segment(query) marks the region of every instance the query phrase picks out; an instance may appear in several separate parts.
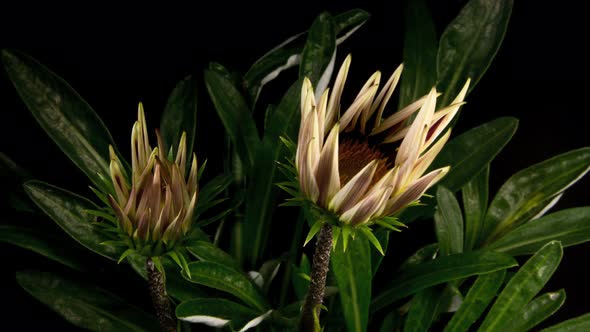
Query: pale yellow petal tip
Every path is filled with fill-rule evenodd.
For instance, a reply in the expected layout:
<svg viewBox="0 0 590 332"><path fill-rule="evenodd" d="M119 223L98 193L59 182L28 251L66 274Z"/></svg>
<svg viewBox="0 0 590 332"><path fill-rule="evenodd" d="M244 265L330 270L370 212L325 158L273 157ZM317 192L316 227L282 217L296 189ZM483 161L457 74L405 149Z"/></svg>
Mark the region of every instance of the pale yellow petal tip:
<svg viewBox="0 0 590 332"><path fill-rule="evenodd" d="M138 105L138 121L145 123L145 119L144 108L142 102L139 102Z"/></svg>

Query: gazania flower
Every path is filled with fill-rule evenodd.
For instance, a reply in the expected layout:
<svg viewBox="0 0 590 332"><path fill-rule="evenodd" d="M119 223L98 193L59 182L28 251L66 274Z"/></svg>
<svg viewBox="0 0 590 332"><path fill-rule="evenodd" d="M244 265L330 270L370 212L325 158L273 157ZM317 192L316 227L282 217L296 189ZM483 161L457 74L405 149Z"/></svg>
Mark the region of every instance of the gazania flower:
<svg viewBox="0 0 590 332"><path fill-rule="evenodd" d="M399 66L380 90L381 73L377 72L371 76L348 108L341 113L340 103L351 60L349 55L339 70L332 92L328 89L316 100L311 82L305 78L301 96L301 122L295 163L298 173L300 190L305 197L319 207L336 215L342 224L353 226L366 226L381 218L395 214L421 197L426 190L442 178L448 172L449 167L440 168L424 174L449 138L450 132L446 128L462 104L469 85L469 80L450 105L435 111L438 93L434 87L428 94L389 116L384 118L386 106L401 76L403 65ZM415 114L414 120L408 126L409 118Z"/></svg>
<svg viewBox="0 0 590 332"><path fill-rule="evenodd" d="M159 244L164 243L172 247L174 242L189 231L193 217L198 194L197 172L197 159L193 152L191 169L186 177L186 164L187 160L186 145L186 132L181 137L174 161L169 160L165 154L162 138L156 129L158 147L152 149L149 143L145 118L141 103L138 110L138 119L133 126L131 140L132 161L130 183L122 165L113 148L110 146L110 173L116 196L109 195L108 199L119 223L119 228L137 243L146 244L154 243Z"/></svg>

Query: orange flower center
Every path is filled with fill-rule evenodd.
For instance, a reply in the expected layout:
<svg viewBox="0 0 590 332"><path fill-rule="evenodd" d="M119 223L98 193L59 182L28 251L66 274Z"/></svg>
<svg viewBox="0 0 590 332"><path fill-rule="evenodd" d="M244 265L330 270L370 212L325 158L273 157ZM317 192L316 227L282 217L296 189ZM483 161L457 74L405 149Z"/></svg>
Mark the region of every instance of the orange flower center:
<svg viewBox="0 0 590 332"><path fill-rule="evenodd" d="M385 175L393 163L379 147L369 143L366 139L341 138L339 145L339 173L341 186L343 186L368 164L373 160L377 160L377 167L371 185L377 182L384 175Z"/></svg>

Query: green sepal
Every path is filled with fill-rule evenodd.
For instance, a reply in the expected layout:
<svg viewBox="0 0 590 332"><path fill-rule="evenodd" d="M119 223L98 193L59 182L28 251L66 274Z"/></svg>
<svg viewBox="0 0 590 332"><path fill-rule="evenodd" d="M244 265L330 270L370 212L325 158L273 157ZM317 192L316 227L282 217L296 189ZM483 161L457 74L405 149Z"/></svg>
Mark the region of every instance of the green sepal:
<svg viewBox="0 0 590 332"><path fill-rule="evenodd" d="M308 242L312 240L314 237L320 230L323 223L324 222L319 221L317 222L316 222L312 225L303 245L306 246Z"/></svg>
<svg viewBox="0 0 590 332"><path fill-rule="evenodd" d="M120 264L126 257L135 252L135 249L131 248L129 248L122 253L117 262L117 264Z"/></svg>
<svg viewBox="0 0 590 332"><path fill-rule="evenodd" d="M182 253L175 250L176 251L170 251L166 254L171 257L174 262L181 268L183 272L185 272L188 278L190 279L191 277L190 271L188 267L188 263Z"/></svg>
<svg viewBox="0 0 590 332"><path fill-rule="evenodd" d="M385 254L381 245L379 241L375 236L370 228L365 226L358 227L361 231L367 238L376 249L384 256Z"/></svg>

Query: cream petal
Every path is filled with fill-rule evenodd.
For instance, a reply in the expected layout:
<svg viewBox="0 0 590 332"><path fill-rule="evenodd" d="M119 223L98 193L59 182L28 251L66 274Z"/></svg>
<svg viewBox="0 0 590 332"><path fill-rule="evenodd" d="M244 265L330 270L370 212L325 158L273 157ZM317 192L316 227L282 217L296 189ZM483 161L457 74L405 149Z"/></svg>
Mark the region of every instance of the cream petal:
<svg viewBox="0 0 590 332"><path fill-rule="evenodd" d="M321 206L327 206L327 204L340 189L339 165L338 158L339 146L338 142L339 136L339 126L337 123L330 132L322 150L316 173L316 177L319 191L319 196L318 201Z"/></svg>
<svg viewBox="0 0 590 332"><path fill-rule="evenodd" d="M427 169L431 164L442 149L448 140L451 134L451 130L449 129L434 145L419 158L414 167L408 179L415 179L421 176Z"/></svg>
<svg viewBox="0 0 590 332"><path fill-rule="evenodd" d="M314 128L318 125L313 123L317 120L315 111L310 111L302 121L300 126L300 130L298 140L298 146L296 154L296 164L299 169L301 163L303 162L302 155L307 153L308 146L310 141L314 136Z"/></svg>
<svg viewBox="0 0 590 332"><path fill-rule="evenodd" d="M317 107L318 121L318 130L319 134L318 137L320 140L320 142L323 142L325 130L324 124L325 124L326 111L329 93L329 88L324 91L324 92L321 96L318 103Z"/></svg>
<svg viewBox="0 0 590 332"><path fill-rule="evenodd" d="M189 174L187 181L187 188L189 195L192 195L198 192L198 164L196 155L193 151L192 158L192 162Z"/></svg>
<svg viewBox="0 0 590 332"><path fill-rule="evenodd" d="M312 83L307 77L305 77L302 85L301 98L301 115L303 119L307 114L310 111L315 107L315 100Z"/></svg>
<svg viewBox="0 0 590 332"><path fill-rule="evenodd" d="M380 125L382 116L385 108L395 89L399 81L401 74L403 70L403 64L400 64L388 80L377 97L371 108L370 115L372 115L378 107L377 116L376 114L375 120L374 129Z"/></svg>
<svg viewBox="0 0 590 332"><path fill-rule="evenodd" d="M353 207L342 214L339 219L354 226L367 222L377 211L384 210L388 198L391 194L393 188L390 186L381 188L375 191L371 194L367 194L363 200L362 200Z"/></svg>
<svg viewBox="0 0 590 332"><path fill-rule="evenodd" d="M326 114L326 120L324 124L324 128L325 132L328 128L331 128L336 121L336 117L340 109L340 101L348 73L351 62L351 55L348 55L341 66L337 75L329 101Z"/></svg>
<svg viewBox="0 0 590 332"><path fill-rule="evenodd" d="M433 88L430 92L423 106L414 120L402 142L396 156L395 165L400 165L400 182L405 183L406 179L418 158L420 153L420 147L421 147L430 122L433 115L436 102L436 90Z"/></svg>
<svg viewBox="0 0 590 332"><path fill-rule="evenodd" d="M315 176L315 167L310 156L313 152L314 139L312 139L308 145L307 153L302 156L301 167L299 171L299 175L300 187L302 191L306 196L309 199L315 203L319 196L319 191Z"/></svg>
<svg viewBox="0 0 590 332"><path fill-rule="evenodd" d="M129 188L125 179L122 172L122 168L120 164L115 160L111 159L110 165L110 169L111 179L114 187L118 202L120 206L124 206L127 202L128 197L129 193Z"/></svg>
<svg viewBox="0 0 590 332"><path fill-rule="evenodd" d="M423 176L412 184L402 192L390 199L387 203L386 214L394 214L409 204L420 198L428 188L432 186L448 173L449 167L445 167L433 171Z"/></svg>
<svg viewBox="0 0 590 332"><path fill-rule="evenodd" d="M378 87L376 86L372 86L361 96L357 97L350 107L345 111L340 120L340 130L342 131L348 128L348 127L353 128L355 124L354 119L358 119L363 109L370 105L371 99Z"/></svg>
<svg viewBox="0 0 590 332"><path fill-rule="evenodd" d="M108 199L110 204L114 211L117 218L118 219L122 229L129 235L131 235L133 231L133 228L132 223L130 219L124 212L114 198L110 195L108 195Z"/></svg>
<svg viewBox="0 0 590 332"><path fill-rule="evenodd" d="M197 193L195 192L192 196L191 200L187 208L185 216L182 222L182 230L183 234L184 234L188 233L193 221L193 217L196 204L197 200Z"/></svg>
<svg viewBox="0 0 590 332"><path fill-rule="evenodd" d="M371 183L378 163L374 160L369 163L361 170L347 183L337 192L329 203L328 208L329 210L340 213L349 209L361 200L368 189Z"/></svg>
<svg viewBox="0 0 590 332"><path fill-rule="evenodd" d="M417 111L422 107L428 96L428 94L406 106L400 110L391 115L381 122L381 124L373 130L371 134L374 135L382 132L404 121L410 117L413 113Z"/></svg>

